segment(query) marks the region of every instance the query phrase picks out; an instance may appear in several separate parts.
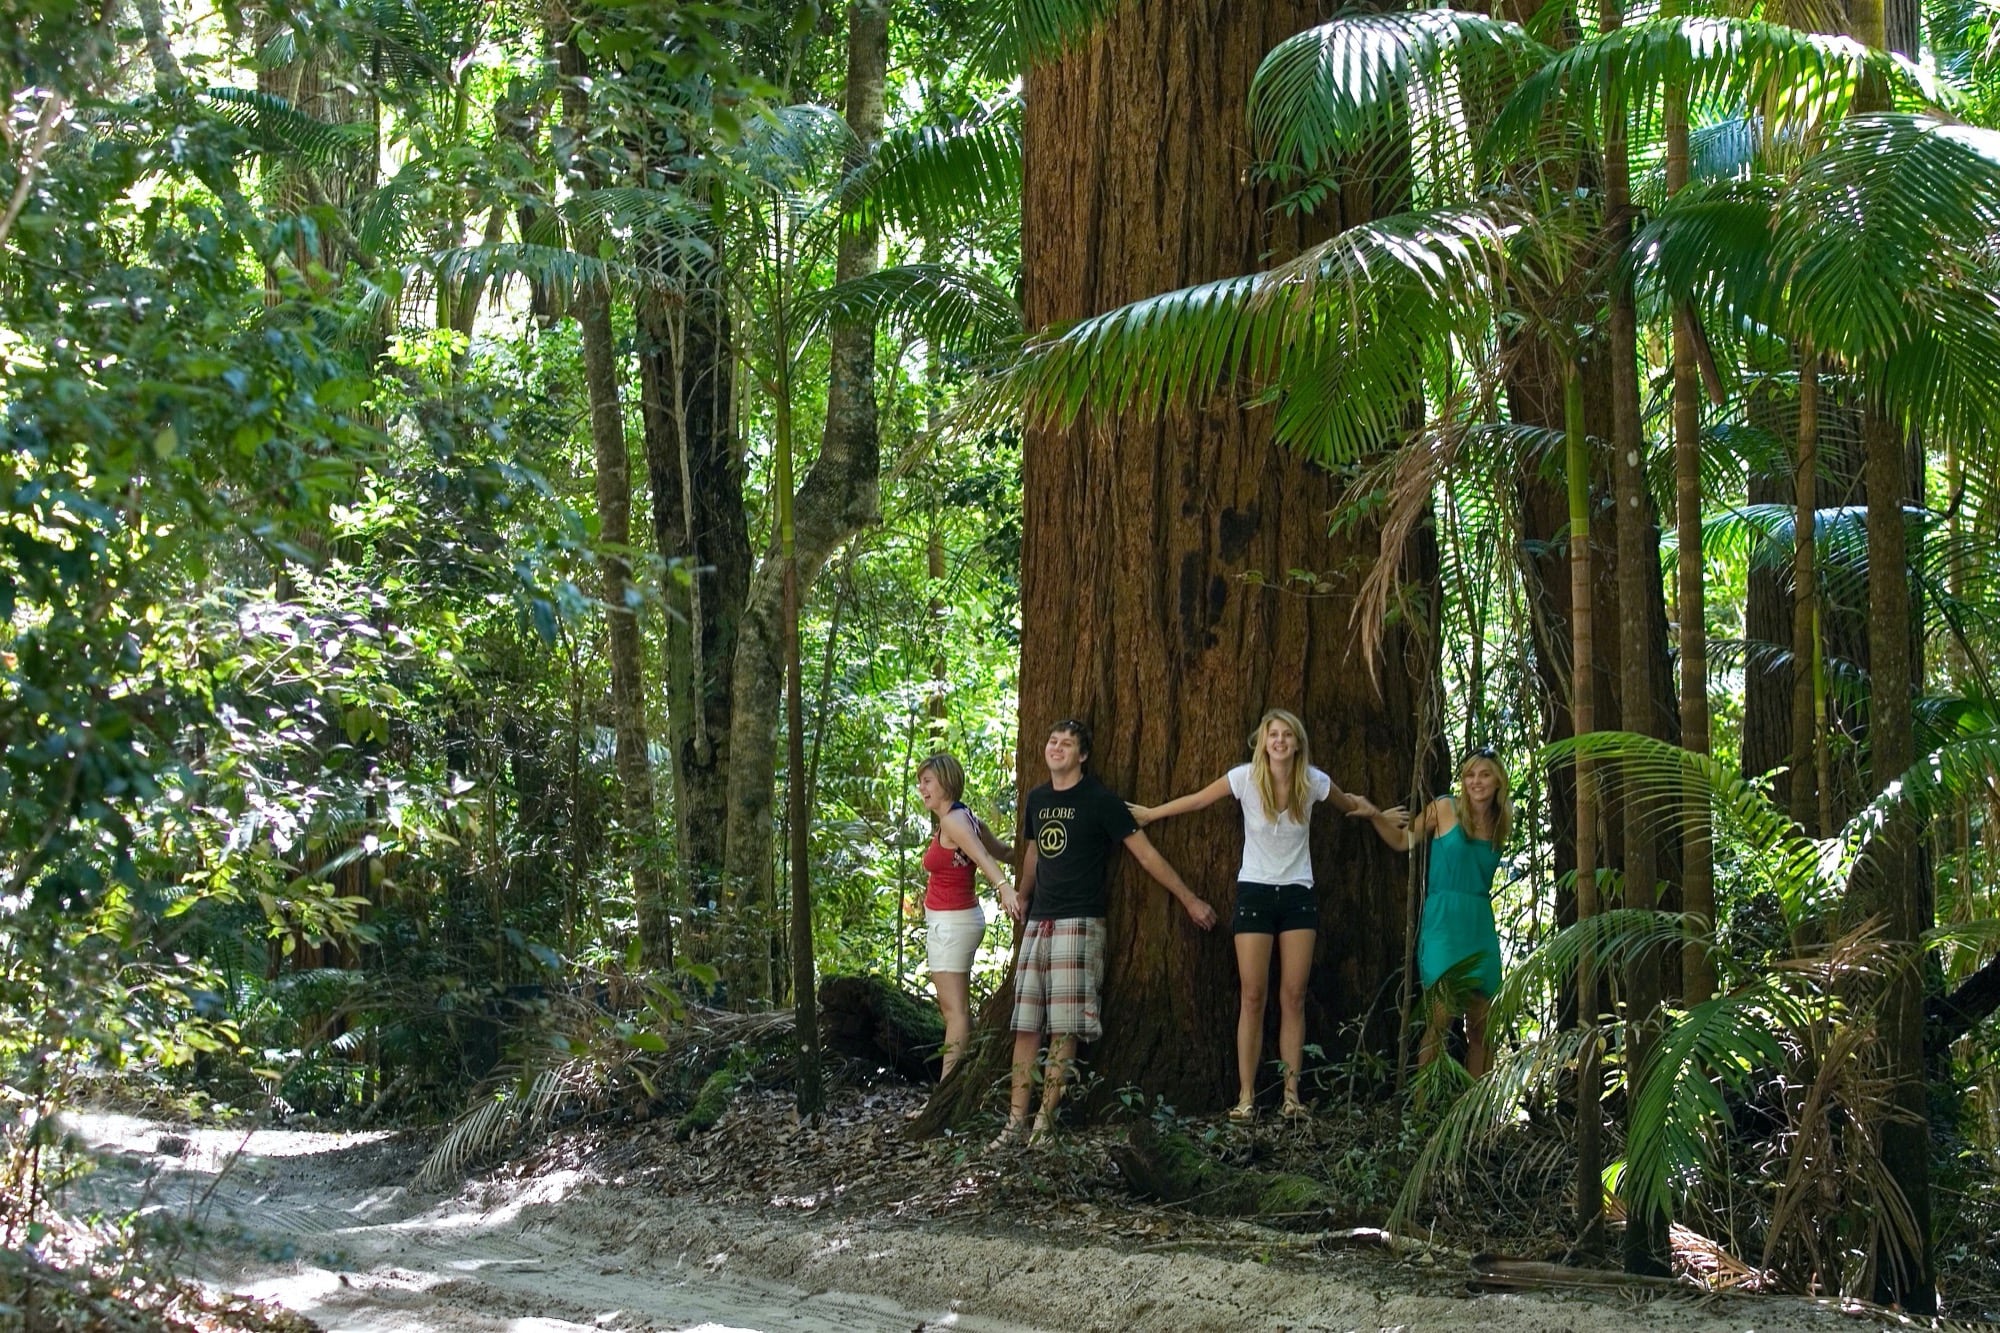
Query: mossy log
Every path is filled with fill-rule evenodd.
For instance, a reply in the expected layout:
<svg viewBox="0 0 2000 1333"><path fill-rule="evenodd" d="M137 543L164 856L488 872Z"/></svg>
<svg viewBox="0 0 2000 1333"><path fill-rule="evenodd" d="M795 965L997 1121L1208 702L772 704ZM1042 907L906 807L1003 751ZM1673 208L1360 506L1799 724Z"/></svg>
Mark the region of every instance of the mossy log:
<svg viewBox="0 0 2000 1333"><path fill-rule="evenodd" d="M1127 1143L1114 1148L1111 1155L1131 1191L1141 1196L1176 1205L1198 1215L1240 1217L1287 1229L1314 1230L1355 1224L1354 1210L1335 1197L1324 1183L1304 1175L1235 1168L1213 1160L1191 1137L1177 1133L1158 1133L1150 1123L1142 1122L1134 1126Z"/></svg>
<svg viewBox="0 0 2000 1333"><path fill-rule="evenodd" d="M707 1077L689 1109L675 1125L675 1138L682 1141L709 1130L721 1119L742 1076L742 1069L734 1058Z"/></svg>
<svg viewBox="0 0 2000 1333"><path fill-rule="evenodd" d="M868 974L827 977L819 986L818 1002L822 1040L827 1050L892 1071L911 1083L930 1083L937 1077L944 1025L937 1007L927 999L907 993L882 976Z"/></svg>

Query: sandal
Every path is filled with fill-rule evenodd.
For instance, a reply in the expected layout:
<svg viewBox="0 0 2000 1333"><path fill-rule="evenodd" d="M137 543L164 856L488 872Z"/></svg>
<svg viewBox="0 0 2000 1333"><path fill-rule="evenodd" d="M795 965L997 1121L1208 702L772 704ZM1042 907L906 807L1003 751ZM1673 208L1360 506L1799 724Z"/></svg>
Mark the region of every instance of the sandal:
<svg viewBox="0 0 2000 1333"><path fill-rule="evenodd" d="M1239 1123L1247 1123L1254 1122L1257 1117L1257 1108L1254 1102L1245 1101L1239 1103L1229 1110L1227 1114L1229 1120Z"/></svg>
<svg viewBox="0 0 2000 1333"><path fill-rule="evenodd" d="M1310 1108L1300 1100L1294 1099L1288 1099L1283 1104L1280 1114L1284 1119L1302 1119L1309 1118L1311 1114Z"/></svg>
<svg viewBox="0 0 2000 1333"><path fill-rule="evenodd" d="M987 1146L987 1152L996 1152L1008 1150L1020 1144L1025 1126L1019 1123L1007 1123Z"/></svg>

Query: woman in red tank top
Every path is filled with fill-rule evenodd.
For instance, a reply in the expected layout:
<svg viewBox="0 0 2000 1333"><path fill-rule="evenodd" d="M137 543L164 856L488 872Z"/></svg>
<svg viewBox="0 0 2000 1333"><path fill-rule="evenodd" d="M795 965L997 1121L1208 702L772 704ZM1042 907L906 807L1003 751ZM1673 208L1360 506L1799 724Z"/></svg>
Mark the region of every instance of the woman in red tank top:
<svg viewBox="0 0 2000 1333"><path fill-rule="evenodd" d="M996 859L1010 860L1013 850L993 836L962 802L964 775L961 764L950 754L933 754L921 765L916 779L920 798L937 819L937 830L921 861L928 877L925 901L928 964L945 1026L942 1075L948 1076L958 1061L971 1028L969 981L972 963L984 933L985 921L974 887L975 866L995 886L1007 911L1013 912L1014 889Z"/></svg>

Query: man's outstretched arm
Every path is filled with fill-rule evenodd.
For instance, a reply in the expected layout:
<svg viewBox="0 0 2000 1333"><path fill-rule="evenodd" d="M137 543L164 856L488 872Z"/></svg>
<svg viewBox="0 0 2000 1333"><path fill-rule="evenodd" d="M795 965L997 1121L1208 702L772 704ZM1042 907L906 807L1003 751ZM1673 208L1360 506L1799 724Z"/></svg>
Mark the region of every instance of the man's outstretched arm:
<svg viewBox="0 0 2000 1333"><path fill-rule="evenodd" d="M1204 930L1212 928L1217 920L1215 910L1192 892L1175 869L1151 843L1143 831L1135 831L1124 839L1124 845L1149 875L1177 898L1197 926Z"/></svg>

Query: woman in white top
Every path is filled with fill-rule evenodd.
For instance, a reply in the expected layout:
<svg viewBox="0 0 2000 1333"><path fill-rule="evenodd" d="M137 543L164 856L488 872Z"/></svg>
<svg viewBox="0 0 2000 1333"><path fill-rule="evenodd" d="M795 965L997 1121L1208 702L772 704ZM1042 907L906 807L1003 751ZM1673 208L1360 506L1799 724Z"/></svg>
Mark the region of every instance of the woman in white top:
<svg viewBox="0 0 2000 1333"><path fill-rule="evenodd" d="M1310 806L1333 797L1351 814L1372 814L1375 807L1340 790L1326 773L1310 765L1306 732L1298 716L1281 709L1270 709L1248 739L1254 757L1198 791L1154 807L1130 806L1141 827L1161 818L1203 809L1233 795L1243 807L1244 847L1232 924L1240 978L1240 1002L1237 1032L1239 1096L1230 1118L1245 1121L1255 1117L1255 1075L1261 1057L1269 972L1274 942L1280 959L1280 1050L1284 1079L1283 1114L1288 1117L1307 1113L1298 1093L1304 1038L1304 1001L1313 955L1318 914L1309 843Z"/></svg>

